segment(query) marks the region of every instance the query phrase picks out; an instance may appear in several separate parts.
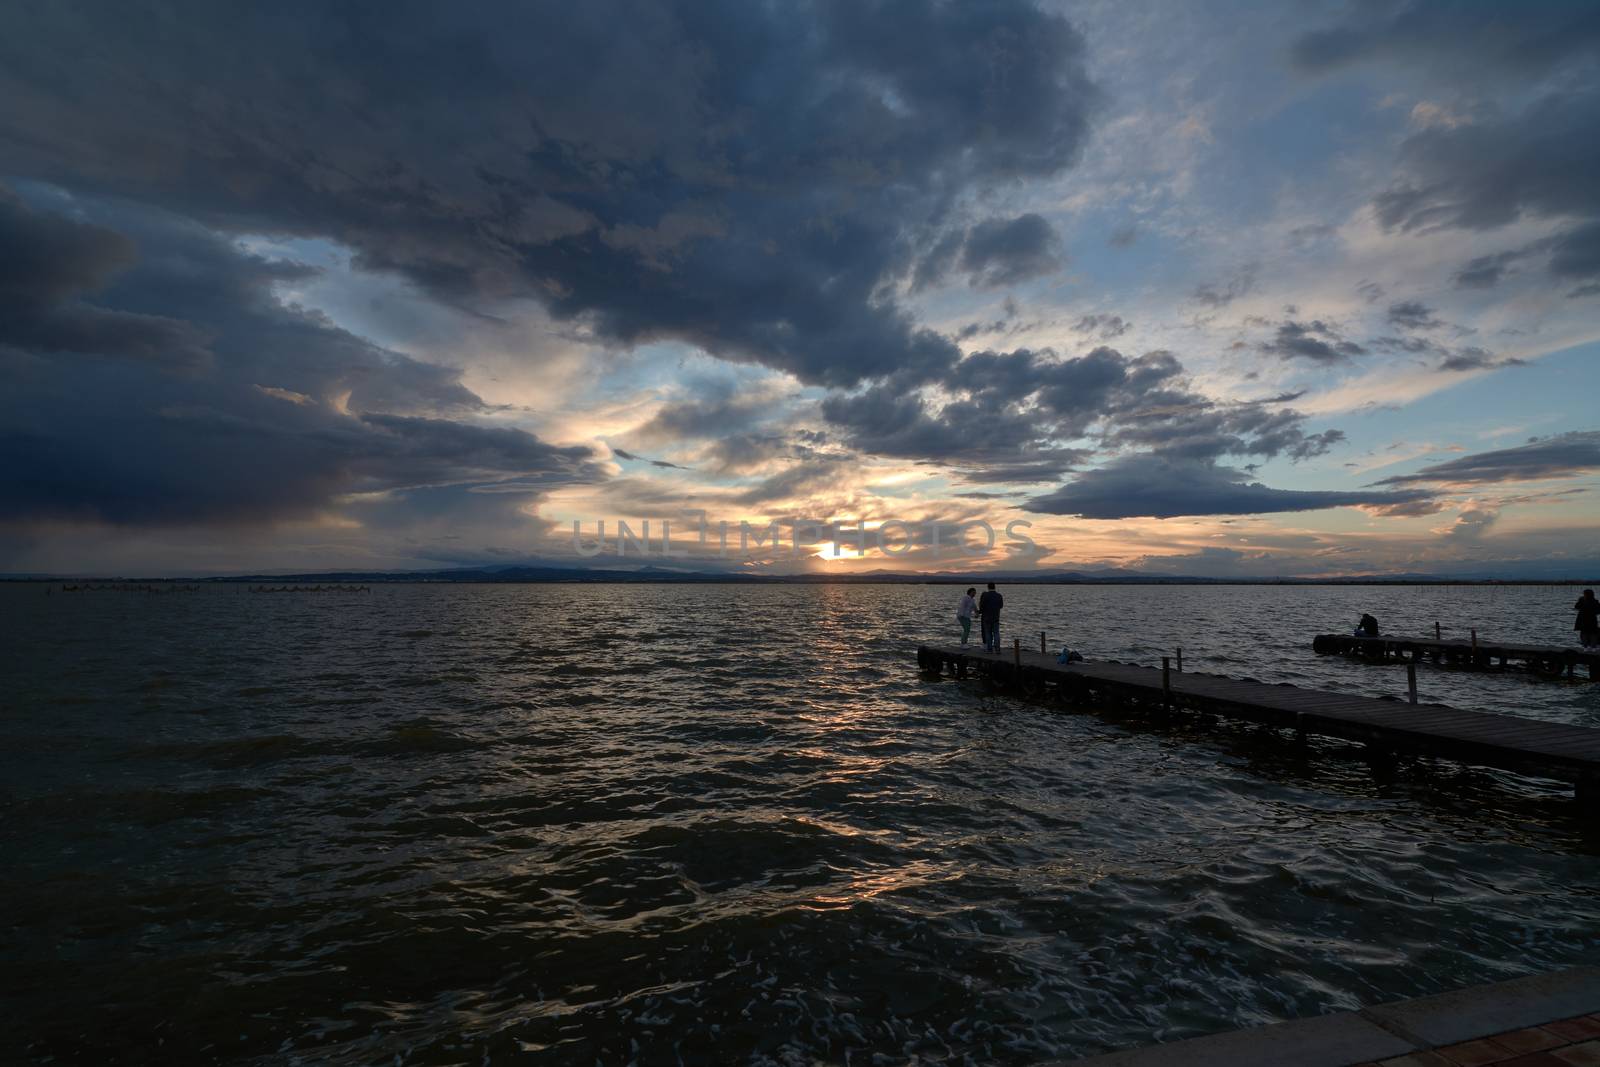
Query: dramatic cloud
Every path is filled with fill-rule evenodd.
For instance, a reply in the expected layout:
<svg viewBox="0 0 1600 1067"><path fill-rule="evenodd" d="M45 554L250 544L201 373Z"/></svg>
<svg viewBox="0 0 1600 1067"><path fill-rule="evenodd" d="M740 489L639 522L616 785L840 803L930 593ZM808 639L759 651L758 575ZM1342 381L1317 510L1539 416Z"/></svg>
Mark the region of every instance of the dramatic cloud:
<svg viewBox="0 0 1600 1067"><path fill-rule="evenodd" d="M667 445L679 441L712 438L747 430L767 416L770 398L763 395L736 392L732 387L719 384L701 387L701 395L673 401L663 405L648 421L630 431L630 436L641 441Z"/></svg>
<svg viewBox="0 0 1600 1067"><path fill-rule="evenodd" d="M688 469L680 465L668 461L641 456L616 447L612 447L612 454L618 458L628 461L644 462L658 468L669 469Z"/></svg>
<svg viewBox="0 0 1600 1067"><path fill-rule="evenodd" d="M178 367L202 365L208 357L205 335L187 323L160 316L113 311L82 298L102 288L136 259L134 243L119 233L58 215L32 211L10 190L0 184L0 343L38 352L120 356Z"/></svg>
<svg viewBox="0 0 1600 1067"><path fill-rule="evenodd" d="M1449 228L1489 230L1524 219L1589 220L1531 245L1477 257L1454 274L1454 283L1461 290L1496 287L1518 261L1550 251L1549 270L1559 278L1593 284L1600 275L1600 141L1592 134L1600 120L1600 87L1591 72L1600 50L1600 13L1592 5L1541 3L1519 6L1514 19L1493 5L1457 4L1428 0L1415 0L1388 9L1354 4L1344 22L1302 35L1291 50L1295 61L1304 71L1324 71L1359 62L1385 60L1438 79L1448 92L1469 94L1463 107L1422 101L1412 107L1413 132L1401 146L1398 176L1374 201L1380 223L1389 229L1418 234ZM1492 91L1497 80L1520 88L1497 99ZM1570 295L1586 295L1581 284Z"/></svg>
<svg viewBox="0 0 1600 1067"><path fill-rule="evenodd" d="M968 481L997 483L1053 480L1083 464L1094 453L1077 442L1092 434L1106 448L1149 450L1174 459L1212 460L1227 455L1303 458L1319 455L1344 438L1338 429L1307 435L1304 414L1277 405L1298 393L1252 403L1221 403L1182 386L1182 364L1166 351L1131 357L1102 346L1081 357L1062 359L1049 352L976 353L961 362L941 385L947 399L939 406L921 395L882 385L853 396L832 396L822 403L823 416L844 432L846 443L865 452L924 460L960 468Z"/></svg>
<svg viewBox="0 0 1600 1067"><path fill-rule="evenodd" d="M1600 278L1600 221L1595 221L1566 232L1553 242L1549 268L1552 274L1565 279L1581 279Z"/></svg>
<svg viewBox="0 0 1600 1067"><path fill-rule="evenodd" d="M1339 363L1365 353L1364 349L1353 342L1343 340L1334 328L1319 320L1307 322L1287 321L1278 326L1274 339L1261 345L1262 351L1289 359L1302 359L1325 364Z"/></svg>
<svg viewBox="0 0 1600 1067"><path fill-rule="evenodd" d="M1249 479L1245 472L1199 460L1177 459L1156 455L1136 455L1080 475L1052 493L1027 499L1026 510L1096 519L1157 518L1204 515L1239 515L1305 511L1344 506L1359 506L1380 509L1427 502L1432 494L1421 490L1340 492L1275 489Z"/></svg>
<svg viewBox="0 0 1600 1067"><path fill-rule="evenodd" d="M1435 531L1447 539L1456 542L1477 542L1494 526L1500 516L1497 510L1469 501L1458 514L1455 520L1447 527Z"/></svg>
<svg viewBox="0 0 1600 1067"><path fill-rule="evenodd" d="M1523 113L1476 123L1425 128L1411 135L1401 147L1401 163L1408 177L1377 199L1379 218L1385 226L1411 232L1449 226L1485 230L1504 225L1525 214L1549 217L1592 214L1600 209L1600 193L1595 180L1600 173L1600 147L1589 134L1600 111L1600 95L1593 91L1547 96L1531 104Z"/></svg>
<svg viewBox="0 0 1600 1067"><path fill-rule="evenodd" d="M1559 219L1588 218L1587 222L1526 246L1475 258L1453 275L1457 288L1491 288L1498 284L1517 262L1549 251L1548 270L1561 280L1600 279L1600 141L1592 133L1600 119L1600 90L1592 87L1555 93L1537 100L1521 113L1477 122L1427 128L1412 135L1401 148L1402 179L1375 199L1379 220L1387 228L1420 233L1443 228L1493 229L1526 217Z"/></svg>
<svg viewBox="0 0 1600 1067"><path fill-rule="evenodd" d="M23 252L34 265L60 264L37 275L63 294L93 286L96 305L61 300L48 305L57 332L8 331L0 356L0 520L68 519L125 524L262 521L314 515L344 495L512 480L524 494L600 477L587 448L555 447L524 431L459 420L486 413L482 401L459 383L459 373L386 351L276 300L272 287L307 270L254 258L198 227L159 213L80 201L74 206L91 218L74 221L12 200L5 204L11 232L25 231L34 243ZM94 346L63 356L58 340L86 318L100 331ZM169 355L201 336L206 339L204 367ZM148 331L152 320L165 324L159 336Z"/></svg>
<svg viewBox="0 0 1600 1067"><path fill-rule="evenodd" d="M1546 476L1587 487L1592 442L1570 435L1488 454L1476 472L1420 443L1586 424L1581 373L1600 289L1599 17L1579 5L1523 4L1515 13L1440 0L1331 1L1288 18L1250 9L1154 23L1123 5L1014 0L595 0L591 3L217 5L192 0L0 4L0 545L50 543L49 551L4 552L4 570L78 565L64 543L158 546L85 556L128 561L214 540L217 560L375 554L409 560L514 560L552 517L664 514L685 507L806 516L836 507L871 517L899 507L947 520L999 499L1085 517L1263 514L1348 506L1404 520L1326 536L1405 567L1429 544L1463 556L1523 537L1537 508L1592 517L1594 497L1512 505L1496 491L1443 543L1414 518L1461 507L1466 485ZM1252 573L1303 549L1254 539L1317 524L1267 518L1233 541L1219 519L1144 540L1153 523L1091 529L1103 560L1176 552L1173 565ZM1497 390L1464 380L1527 362ZM1337 426L1342 411L1359 412L1359 448ZM1309 482L1289 465L1331 455ZM1359 483L1440 460L1392 484ZM1089 527L1041 518L1050 537ZM1449 404L1407 405L1455 385Z"/></svg>
<svg viewBox="0 0 1600 1067"><path fill-rule="evenodd" d="M937 376L959 355L950 342L914 325L883 288L910 268L909 249L964 199L995 183L1059 173L1079 155L1095 93L1085 76L1082 41L1066 21L1019 0L982 4L659 2L603 0L578 6L390 4L380 10L304 2L245 12L206 3L100 5L92 14L53 6L8 6L0 16L0 145L12 173L164 203L220 227L328 237L356 250L358 267L399 272L444 301L467 304L534 294L560 319L576 319L621 345L675 337L732 360L758 362L818 384L845 385L892 372ZM1036 215L1001 225L979 224L962 255L983 284L1003 284L1044 269L1049 225ZM95 62L63 66L92 36Z"/></svg>
<svg viewBox="0 0 1600 1067"><path fill-rule="evenodd" d="M1477 347L1467 347L1450 354L1439 364L1439 369L1448 372L1460 372L1483 369L1494 369L1504 367L1525 365L1525 361L1515 358L1496 358L1493 353Z"/></svg>
<svg viewBox="0 0 1600 1067"><path fill-rule="evenodd" d="M1374 484L1380 485L1397 485L1428 483L1468 485L1567 477L1575 476L1600 469L1600 431L1576 431L1544 438L1537 438L1519 446L1469 455L1425 467L1413 474L1392 476Z"/></svg>
<svg viewBox="0 0 1600 1067"><path fill-rule="evenodd" d="M1060 238L1049 222L1038 214L1026 214L1009 221L989 220L974 227L968 235L961 254L961 266L978 288L995 288L1014 284L1060 269Z"/></svg>
<svg viewBox="0 0 1600 1067"><path fill-rule="evenodd" d="M1455 287L1463 289L1485 289L1497 286L1511 270L1512 264L1527 257L1530 253L1525 250L1510 250L1473 258L1452 276Z"/></svg>
<svg viewBox="0 0 1600 1067"><path fill-rule="evenodd" d="M1600 13L1587 4L1553 3L1522 4L1510 18L1505 8L1491 4L1453 3L1442 0L1409 0L1394 5L1351 4L1345 21L1304 34L1295 41L1291 53L1294 62L1305 71L1321 72L1366 61L1387 60L1407 65L1426 64L1452 76L1482 77L1486 73L1535 74L1569 59L1600 54Z"/></svg>
<svg viewBox="0 0 1600 1067"><path fill-rule="evenodd" d="M1435 328L1443 324L1435 316L1432 309L1416 301L1408 301L1389 305L1387 315L1388 321L1393 325L1402 329L1422 330Z"/></svg>
<svg viewBox="0 0 1600 1067"><path fill-rule="evenodd" d="M1093 314L1080 317L1073 327L1074 332L1097 335L1099 339L1109 341L1121 336L1132 328L1132 324L1127 322L1120 315L1106 314Z"/></svg>

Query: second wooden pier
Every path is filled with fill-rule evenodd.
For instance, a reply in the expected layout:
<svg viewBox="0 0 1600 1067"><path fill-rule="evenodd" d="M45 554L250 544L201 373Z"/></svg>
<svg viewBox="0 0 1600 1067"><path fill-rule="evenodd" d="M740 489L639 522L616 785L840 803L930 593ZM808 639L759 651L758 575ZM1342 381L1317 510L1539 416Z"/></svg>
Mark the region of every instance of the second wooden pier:
<svg viewBox="0 0 1600 1067"><path fill-rule="evenodd" d="M1338 654L1371 662L1425 662L1462 669L1477 670L1518 668L1544 676L1576 678L1578 667L1584 667L1588 681L1600 681L1600 653L1556 646L1517 645L1481 642L1474 637L1471 641L1453 641L1391 637L1370 638L1336 634L1321 634L1313 639L1313 651L1324 654Z"/></svg>
<svg viewBox="0 0 1600 1067"><path fill-rule="evenodd" d="M1600 812L1600 730L1511 716L1459 710L1436 704L1417 704L1195 673L1109 662L1057 663L1053 656L1015 648L995 655L972 648L922 645L917 652L919 666L927 673L988 680L1030 699L1114 708L1131 705L1161 712L1188 709L1312 735L1362 743L1378 751L1434 756L1572 783L1579 801L1590 812Z"/></svg>

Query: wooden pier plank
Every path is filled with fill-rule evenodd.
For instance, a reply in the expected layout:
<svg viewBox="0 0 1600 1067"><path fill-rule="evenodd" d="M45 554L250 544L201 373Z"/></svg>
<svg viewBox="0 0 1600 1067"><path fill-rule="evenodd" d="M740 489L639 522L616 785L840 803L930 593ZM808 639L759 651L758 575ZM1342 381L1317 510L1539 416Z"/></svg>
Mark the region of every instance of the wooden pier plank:
<svg viewBox="0 0 1600 1067"><path fill-rule="evenodd" d="M1335 737L1573 781L1600 781L1600 730L1519 717L1460 710L1437 704L1415 705L1400 701L1190 672L1166 671L1156 668L1114 662L1058 664L1052 656L1035 652L991 654L957 647L923 646L918 652L941 662L962 663L975 672L1010 678L1020 668L1024 675L1078 689L1101 690L1112 696L1133 697L1156 706L1166 701L1198 711Z"/></svg>

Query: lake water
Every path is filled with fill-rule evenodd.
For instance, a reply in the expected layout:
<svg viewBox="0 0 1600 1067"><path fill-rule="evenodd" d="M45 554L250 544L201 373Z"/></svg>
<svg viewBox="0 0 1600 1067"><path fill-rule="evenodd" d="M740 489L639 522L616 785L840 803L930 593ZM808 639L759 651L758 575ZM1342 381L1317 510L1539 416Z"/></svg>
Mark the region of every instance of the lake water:
<svg viewBox="0 0 1600 1067"><path fill-rule="evenodd" d="M1031 705L916 672L915 644L952 638L958 589L948 586L392 585L361 594L256 595L234 585L157 595L0 586L5 687L0 697L0 1034L8 1058L167 1063L1025 1063L1337 1010L1592 961L1600 947L1600 844L1562 792L1511 775L1418 761L1379 776L1353 749L1316 743L1308 761L1287 740L1239 727L1157 726ZM1187 668L1370 694L1403 694L1405 672L1313 655L1309 639L1372 611L1391 633L1430 634L1437 618L1455 635L1571 644L1573 588L1046 587L1008 587L1004 637L1036 647L1040 629L1096 657L1152 663L1181 644ZM1421 669L1422 699L1600 728L1600 685Z"/></svg>

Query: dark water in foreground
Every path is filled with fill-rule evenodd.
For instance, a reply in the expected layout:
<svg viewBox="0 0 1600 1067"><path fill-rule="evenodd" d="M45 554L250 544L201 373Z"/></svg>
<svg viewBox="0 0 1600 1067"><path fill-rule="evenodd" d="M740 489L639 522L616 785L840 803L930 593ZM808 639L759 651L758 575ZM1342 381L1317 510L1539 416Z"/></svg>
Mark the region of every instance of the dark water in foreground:
<svg viewBox="0 0 1600 1067"><path fill-rule="evenodd" d="M914 643L948 636L957 592L949 587L379 586L369 595L45 593L41 586L0 587L5 689L0 695L0 1058L135 1062L337 1063L1022 1063L1298 1016L1591 961L1600 947L1600 843L1575 820L1564 795L1510 775L1415 763L1381 779L1351 750L1326 745L1303 763L1288 744L1232 727L1158 729L987 696L976 686L918 676ZM1012 587L1006 639L1047 629L1097 657L1147 662L1180 643L1190 668L1367 693L1402 692L1404 672L1314 657L1308 639L1372 609L1393 632L1430 632L1434 618L1496 638L1570 643L1572 589ZM1423 699L1600 727L1600 686L1422 670Z"/></svg>

